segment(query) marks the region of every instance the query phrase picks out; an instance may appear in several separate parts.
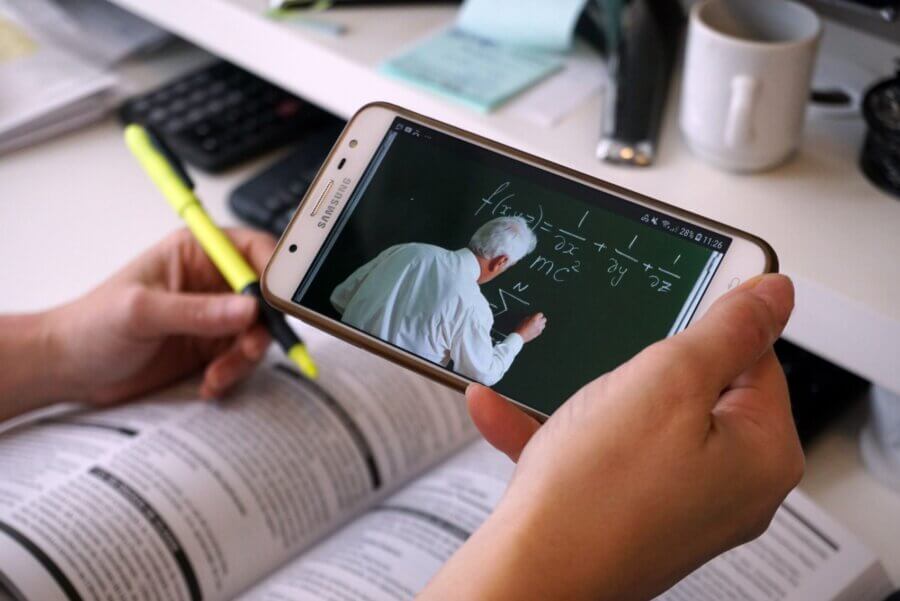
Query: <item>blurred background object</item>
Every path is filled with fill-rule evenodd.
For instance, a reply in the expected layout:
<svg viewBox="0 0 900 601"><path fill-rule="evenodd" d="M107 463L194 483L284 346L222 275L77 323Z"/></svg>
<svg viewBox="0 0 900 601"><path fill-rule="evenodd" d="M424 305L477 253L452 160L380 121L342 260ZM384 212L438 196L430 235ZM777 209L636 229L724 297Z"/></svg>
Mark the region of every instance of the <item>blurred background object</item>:
<svg viewBox="0 0 900 601"><path fill-rule="evenodd" d="M513 97L564 68L566 57L572 45L575 26L587 0L559 0L555 2L518 2L514 0L466 0L452 24L382 62L380 68L383 73L462 104L481 112L490 112Z"/></svg>
<svg viewBox="0 0 900 601"><path fill-rule="evenodd" d="M152 126L185 161L209 172L218 172L302 138L313 128L331 117L328 113L288 92L225 61L215 62L129 100L120 108L119 115L123 124L134 123Z"/></svg>
<svg viewBox="0 0 900 601"><path fill-rule="evenodd" d="M113 67L130 56L158 47L171 38L168 33L104 0L0 0L0 153L35 143L96 121L112 110L119 100L118 80Z"/></svg>
<svg viewBox="0 0 900 601"><path fill-rule="evenodd" d="M655 155L659 132L685 22L684 13L677 0L592 0L587 6L580 28L580 34L594 41L604 54L606 61L607 79L600 138L596 151L597 157L612 163L643 167L652 163Z"/></svg>
<svg viewBox="0 0 900 601"><path fill-rule="evenodd" d="M170 40L171 36L168 32L105 0L4 0L26 21L60 46L79 55L83 59L98 67L108 67L137 54L155 49Z"/></svg>
<svg viewBox="0 0 900 601"><path fill-rule="evenodd" d="M815 9L824 17L844 23L850 26L895 42L900 39L900 0L799 0Z"/></svg>
<svg viewBox="0 0 900 601"><path fill-rule="evenodd" d="M860 158L860 167L868 178L878 187L896 197L900 197L900 62L898 62L898 71L895 77L878 83L867 92L863 101L862 108L868 129Z"/></svg>
<svg viewBox="0 0 900 601"><path fill-rule="evenodd" d="M810 86L823 26L815 11L797 3L784 0L704 0L693 5L690 16L683 71L679 112L681 133L687 145L696 155L719 168L742 173L761 171L777 166L794 157L801 144L810 94Z"/></svg>
<svg viewBox="0 0 900 601"><path fill-rule="evenodd" d="M878 386L872 388L870 399L870 419L863 429L860 439L860 447L863 460L869 471L884 484L900 493L900 396Z"/></svg>

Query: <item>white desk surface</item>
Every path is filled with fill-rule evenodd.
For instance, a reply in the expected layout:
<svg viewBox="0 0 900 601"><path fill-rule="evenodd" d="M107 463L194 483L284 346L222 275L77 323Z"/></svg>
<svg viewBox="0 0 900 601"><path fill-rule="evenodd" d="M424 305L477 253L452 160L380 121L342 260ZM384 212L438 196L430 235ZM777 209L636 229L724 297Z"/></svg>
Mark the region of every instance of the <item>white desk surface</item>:
<svg viewBox="0 0 900 601"><path fill-rule="evenodd" d="M809 120L800 156L786 165L760 176L739 176L718 171L692 156L680 138L676 124L677 90L671 95L658 160L652 168L641 170L606 165L593 159L600 123L600 101L594 97L552 130L531 125L503 109L484 116L377 74L375 68L380 62L431 31L451 24L455 8L447 6L337 9L316 17L347 25L348 33L338 38L300 26L276 22L262 16L267 0L154 0L112 0L195 43L252 70L347 118L366 102L385 99L665 201L752 232L769 241L779 254L782 270L796 280L798 309L786 335L789 339L900 394L900 238L900 202L874 189L855 166L864 130L862 121ZM824 49L887 76L899 47L837 27L828 27Z"/></svg>
<svg viewBox="0 0 900 601"><path fill-rule="evenodd" d="M61 303L90 289L143 249L180 224L122 146L120 129L112 117L94 126L0 158L0 283L0 312L36 310ZM857 411L823 434L808 451L807 473L801 486L822 506L853 531L883 559L895 583L900 583L900 496L877 483L861 466L855 436L861 417ZM794 164L763 178L736 178L718 173L682 155L681 144L670 125L658 169L674 178L673 190L686 181L677 171L685 168L695 180L716 187L759 186L760 212L771 207L771 191L797 190L799 203L803 203L802 192L814 186L813 167L822 162L837 165L843 178L859 179L853 171L838 165L842 158L849 160L854 143L830 138L832 147L844 148L836 157L815 146ZM214 218L227 226L238 223L225 205L228 192L273 157L267 157L216 178L194 172L200 194ZM143 88L203 59L177 52L132 72ZM865 188L863 182L834 182L826 175L825 192L832 186L859 189L862 200L853 200L869 208L864 219L875 219L878 205L886 216L896 206ZM879 238L884 247L870 252L889 257L896 266L897 242ZM641 177L655 178L654 173L623 171L618 181L639 181ZM590 161L581 162L611 179L618 171ZM588 151L595 129L592 125L590 135L572 137ZM726 194L720 203L738 202L739 193ZM841 214L836 195L825 203ZM860 226L850 213L846 226L851 229ZM885 293L898 290L897 281L888 284ZM837 328L829 322L820 323L822 330ZM815 246L827 254L830 247L821 243ZM834 322L845 321L843 316L833 314ZM562 126L575 131L577 123ZM420 11L424 18L436 11ZM899 315L894 307L893 323ZM799 312L810 309L801 304Z"/></svg>

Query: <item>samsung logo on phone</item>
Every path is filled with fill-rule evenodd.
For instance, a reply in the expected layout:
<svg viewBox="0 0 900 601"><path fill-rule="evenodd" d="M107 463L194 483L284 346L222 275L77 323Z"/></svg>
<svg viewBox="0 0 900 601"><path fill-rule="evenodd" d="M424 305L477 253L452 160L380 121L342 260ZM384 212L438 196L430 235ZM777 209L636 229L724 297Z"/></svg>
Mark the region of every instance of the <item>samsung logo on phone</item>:
<svg viewBox="0 0 900 601"><path fill-rule="evenodd" d="M317 228L324 229L335 213L337 208L344 196L351 182L351 178L344 178L339 186L333 197L329 200L328 204L325 208L321 217L317 224Z"/></svg>

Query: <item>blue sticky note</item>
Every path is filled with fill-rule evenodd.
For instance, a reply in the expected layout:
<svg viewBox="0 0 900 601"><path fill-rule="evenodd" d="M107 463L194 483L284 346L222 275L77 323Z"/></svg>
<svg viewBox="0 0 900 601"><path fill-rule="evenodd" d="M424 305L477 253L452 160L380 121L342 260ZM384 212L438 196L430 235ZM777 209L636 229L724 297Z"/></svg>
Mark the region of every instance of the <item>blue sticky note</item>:
<svg viewBox="0 0 900 601"><path fill-rule="evenodd" d="M554 51L565 51L571 47L575 26L587 0L466 0L460 11L457 23L458 28L469 33L507 44L526 46Z"/></svg>
<svg viewBox="0 0 900 601"><path fill-rule="evenodd" d="M410 50L388 60L381 65L382 72L443 96L465 104L482 112L488 112L509 98L563 67L562 59L555 55L524 50L454 29L447 30L427 39Z"/></svg>

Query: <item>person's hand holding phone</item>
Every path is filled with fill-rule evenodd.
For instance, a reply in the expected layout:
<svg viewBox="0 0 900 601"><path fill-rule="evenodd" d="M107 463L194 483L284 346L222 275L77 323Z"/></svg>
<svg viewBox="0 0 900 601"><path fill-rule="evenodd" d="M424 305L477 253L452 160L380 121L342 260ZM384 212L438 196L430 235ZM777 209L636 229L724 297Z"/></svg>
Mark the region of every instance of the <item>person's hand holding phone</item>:
<svg viewBox="0 0 900 601"><path fill-rule="evenodd" d="M514 478L498 509L431 582L424 598L651 599L717 554L762 534L783 498L801 479L804 460L792 418L785 378L771 346L785 326L793 306L793 288L787 277L767 274L721 297L703 318L678 335L652 345L619 368L590 383L568 400L543 426L488 389L472 384L467 393L472 418L486 438L518 463Z"/></svg>

